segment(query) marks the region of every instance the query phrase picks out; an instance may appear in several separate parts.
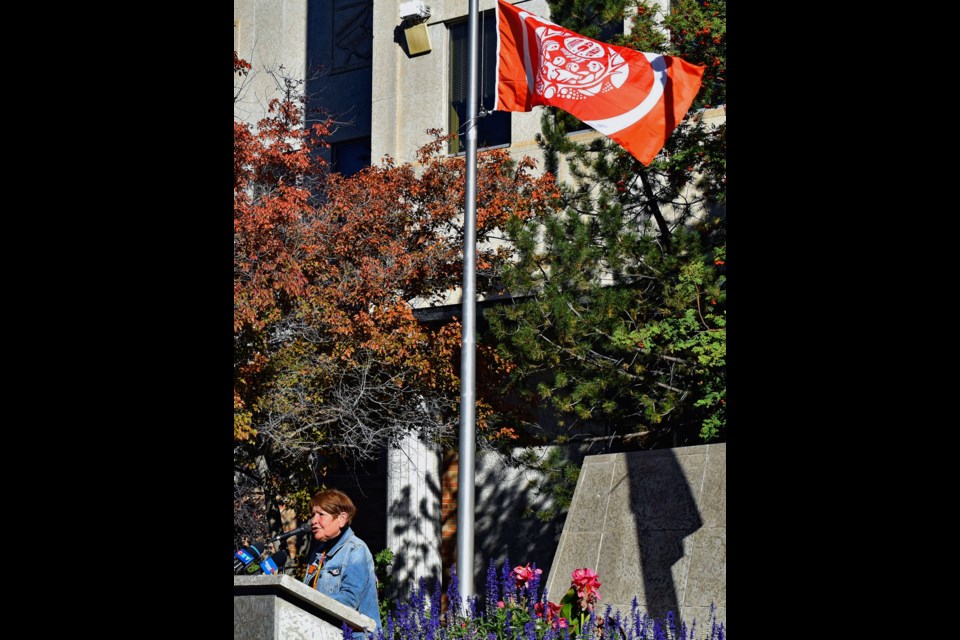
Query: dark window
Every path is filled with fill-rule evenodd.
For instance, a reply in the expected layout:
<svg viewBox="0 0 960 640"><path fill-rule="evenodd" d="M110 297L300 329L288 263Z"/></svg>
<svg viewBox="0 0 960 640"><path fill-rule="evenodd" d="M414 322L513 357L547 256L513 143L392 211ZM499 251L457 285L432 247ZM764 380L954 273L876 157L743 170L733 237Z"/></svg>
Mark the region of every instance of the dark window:
<svg viewBox="0 0 960 640"><path fill-rule="evenodd" d="M511 121L509 112L493 111L496 100L497 25L494 10L481 12L478 28L479 34L479 88L480 104L491 112L477 121L477 134L478 148L511 144ZM449 131L458 134L458 138L450 141L450 153L463 152L466 131L467 93L468 33L467 20L449 25L451 50L450 67L450 112Z"/></svg>
<svg viewBox="0 0 960 640"><path fill-rule="evenodd" d="M371 141L369 136L340 142L331 143L331 150L332 170L340 173L346 177L354 174L371 164Z"/></svg>

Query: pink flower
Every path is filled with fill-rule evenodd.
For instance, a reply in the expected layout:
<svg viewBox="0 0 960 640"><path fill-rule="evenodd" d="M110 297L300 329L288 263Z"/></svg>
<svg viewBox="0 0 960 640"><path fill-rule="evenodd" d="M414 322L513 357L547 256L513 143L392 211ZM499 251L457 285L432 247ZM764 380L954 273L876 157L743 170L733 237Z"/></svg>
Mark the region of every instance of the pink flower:
<svg viewBox="0 0 960 640"><path fill-rule="evenodd" d="M530 562L525 566L518 566L514 568L512 572L516 581L516 585L518 589L529 587L529 584L535 575L539 576L542 572L541 568L534 570L530 568Z"/></svg>
<svg viewBox="0 0 960 640"><path fill-rule="evenodd" d="M561 609L561 606L548 601L547 606L548 604L547 619L550 620L556 617L560 617L559 613Z"/></svg>
<svg viewBox="0 0 960 640"><path fill-rule="evenodd" d="M567 625L567 620L560 616L561 606L548 601L547 603L546 620L555 629L559 627L564 629ZM537 617L542 618L544 617L544 609L542 601L535 604L535 610Z"/></svg>
<svg viewBox="0 0 960 640"><path fill-rule="evenodd" d="M588 568L575 569L572 574L572 585L575 589L580 599L580 605L582 609L587 610L592 609L593 605L600 597L598 590L601 584L596 573Z"/></svg>
<svg viewBox="0 0 960 640"><path fill-rule="evenodd" d="M502 601L498 601L497 606L497 607L501 609L505 607L505 603Z"/></svg>

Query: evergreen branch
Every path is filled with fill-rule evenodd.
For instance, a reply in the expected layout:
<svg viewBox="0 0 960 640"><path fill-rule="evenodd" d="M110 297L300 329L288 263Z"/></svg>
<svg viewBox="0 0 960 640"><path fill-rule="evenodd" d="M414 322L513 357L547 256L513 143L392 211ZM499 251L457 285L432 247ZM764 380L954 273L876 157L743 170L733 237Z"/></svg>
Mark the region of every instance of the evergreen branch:
<svg viewBox="0 0 960 640"><path fill-rule="evenodd" d="M641 184L647 200L644 204L650 214L656 221L661 234L661 239L666 253L672 253L671 233L669 227L657 203L655 195L647 174L645 171L640 173Z"/></svg>

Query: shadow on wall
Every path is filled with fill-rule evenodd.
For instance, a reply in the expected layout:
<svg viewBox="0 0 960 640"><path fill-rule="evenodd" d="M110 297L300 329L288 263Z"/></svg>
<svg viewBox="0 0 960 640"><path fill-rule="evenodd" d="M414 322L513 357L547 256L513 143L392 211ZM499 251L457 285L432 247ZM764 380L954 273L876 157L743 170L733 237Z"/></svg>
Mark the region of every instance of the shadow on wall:
<svg viewBox="0 0 960 640"><path fill-rule="evenodd" d="M406 598L415 586L410 573L404 567L413 566L412 562L435 554L430 548L438 549L436 539L439 535L439 529L432 524L439 517L435 514L431 516L428 500L432 500L436 505L440 504L441 489L435 478L427 476L425 480L427 492L416 504L411 497L413 489L409 486L403 487L398 498L387 505L389 519L396 523L393 527L392 534L406 541L400 548L392 549L394 554L393 569L393 582L389 587L388 597L394 600L401 600ZM440 579L439 566L432 569L431 574L426 577L427 583L432 585Z"/></svg>
<svg viewBox="0 0 960 640"><path fill-rule="evenodd" d="M550 573L566 518L566 511L561 510L552 518L541 521L536 515L555 503L551 486L538 487L534 480L543 480L543 475L530 469L513 467L497 454L488 454L478 457L475 501L477 512L475 523L475 583L478 594L485 588L488 563L493 559L499 575L505 561L509 559L511 567L536 563L536 567L542 570L544 581ZM586 456L610 452L610 443L593 442L529 448L538 453L542 460L546 459L550 450L559 451L563 459L580 468Z"/></svg>
<svg viewBox="0 0 960 640"><path fill-rule="evenodd" d="M482 593L486 585L486 573L492 558L499 574L508 559L511 567L530 563L542 570L544 579L549 575L566 518L566 510L547 520L541 520L536 516L554 501L549 489L537 488L533 477L543 477L539 473L511 465L497 454L488 453L477 457L475 505L475 557L474 564L476 593ZM545 458L550 448L560 451L564 459L581 467L586 456L610 452L610 443L595 442L587 444L571 444L532 448Z"/></svg>
<svg viewBox="0 0 960 640"><path fill-rule="evenodd" d="M534 513L543 505L543 498L537 495L536 489L523 478L523 472L513 468L490 468L491 460L486 460L482 484L478 478L477 487L474 547L475 551L474 569L476 593L482 593L486 585L486 576L490 560L494 561L499 575L504 563L509 559L511 567L535 563L542 570L544 576L548 574L564 522L563 514L547 522L540 521Z"/></svg>
<svg viewBox="0 0 960 640"><path fill-rule="evenodd" d="M703 524L694 495L674 450L661 450L657 456L650 454L628 456L627 477L629 484L629 498L630 510L635 520L639 560L647 612L655 619L663 619L668 611L675 612L680 626L680 608L677 594L678 586L674 580L674 567L684 556L683 539L698 530ZM614 515L607 513L608 520Z"/></svg>

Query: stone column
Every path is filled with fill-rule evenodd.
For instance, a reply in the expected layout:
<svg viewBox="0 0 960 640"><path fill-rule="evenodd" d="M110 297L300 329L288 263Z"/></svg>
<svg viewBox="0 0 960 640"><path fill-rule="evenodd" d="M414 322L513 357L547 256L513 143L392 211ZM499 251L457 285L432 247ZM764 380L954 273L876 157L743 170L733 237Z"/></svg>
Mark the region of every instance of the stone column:
<svg viewBox="0 0 960 640"><path fill-rule="evenodd" d="M397 132L399 112L398 103L398 65L402 51L394 41L394 31L400 24L398 0L378 0L374 2L373 29L372 109L371 120L371 164L378 165L385 153L397 158Z"/></svg>
<svg viewBox="0 0 960 640"><path fill-rule="evenodd" d="M401 597L409 593L422 576L431 584L441 576L440 483L439 454L415 437L409 435L398 447L388 449L387 480L387 546L395 554L393 567L394 595Z"/></svg>

